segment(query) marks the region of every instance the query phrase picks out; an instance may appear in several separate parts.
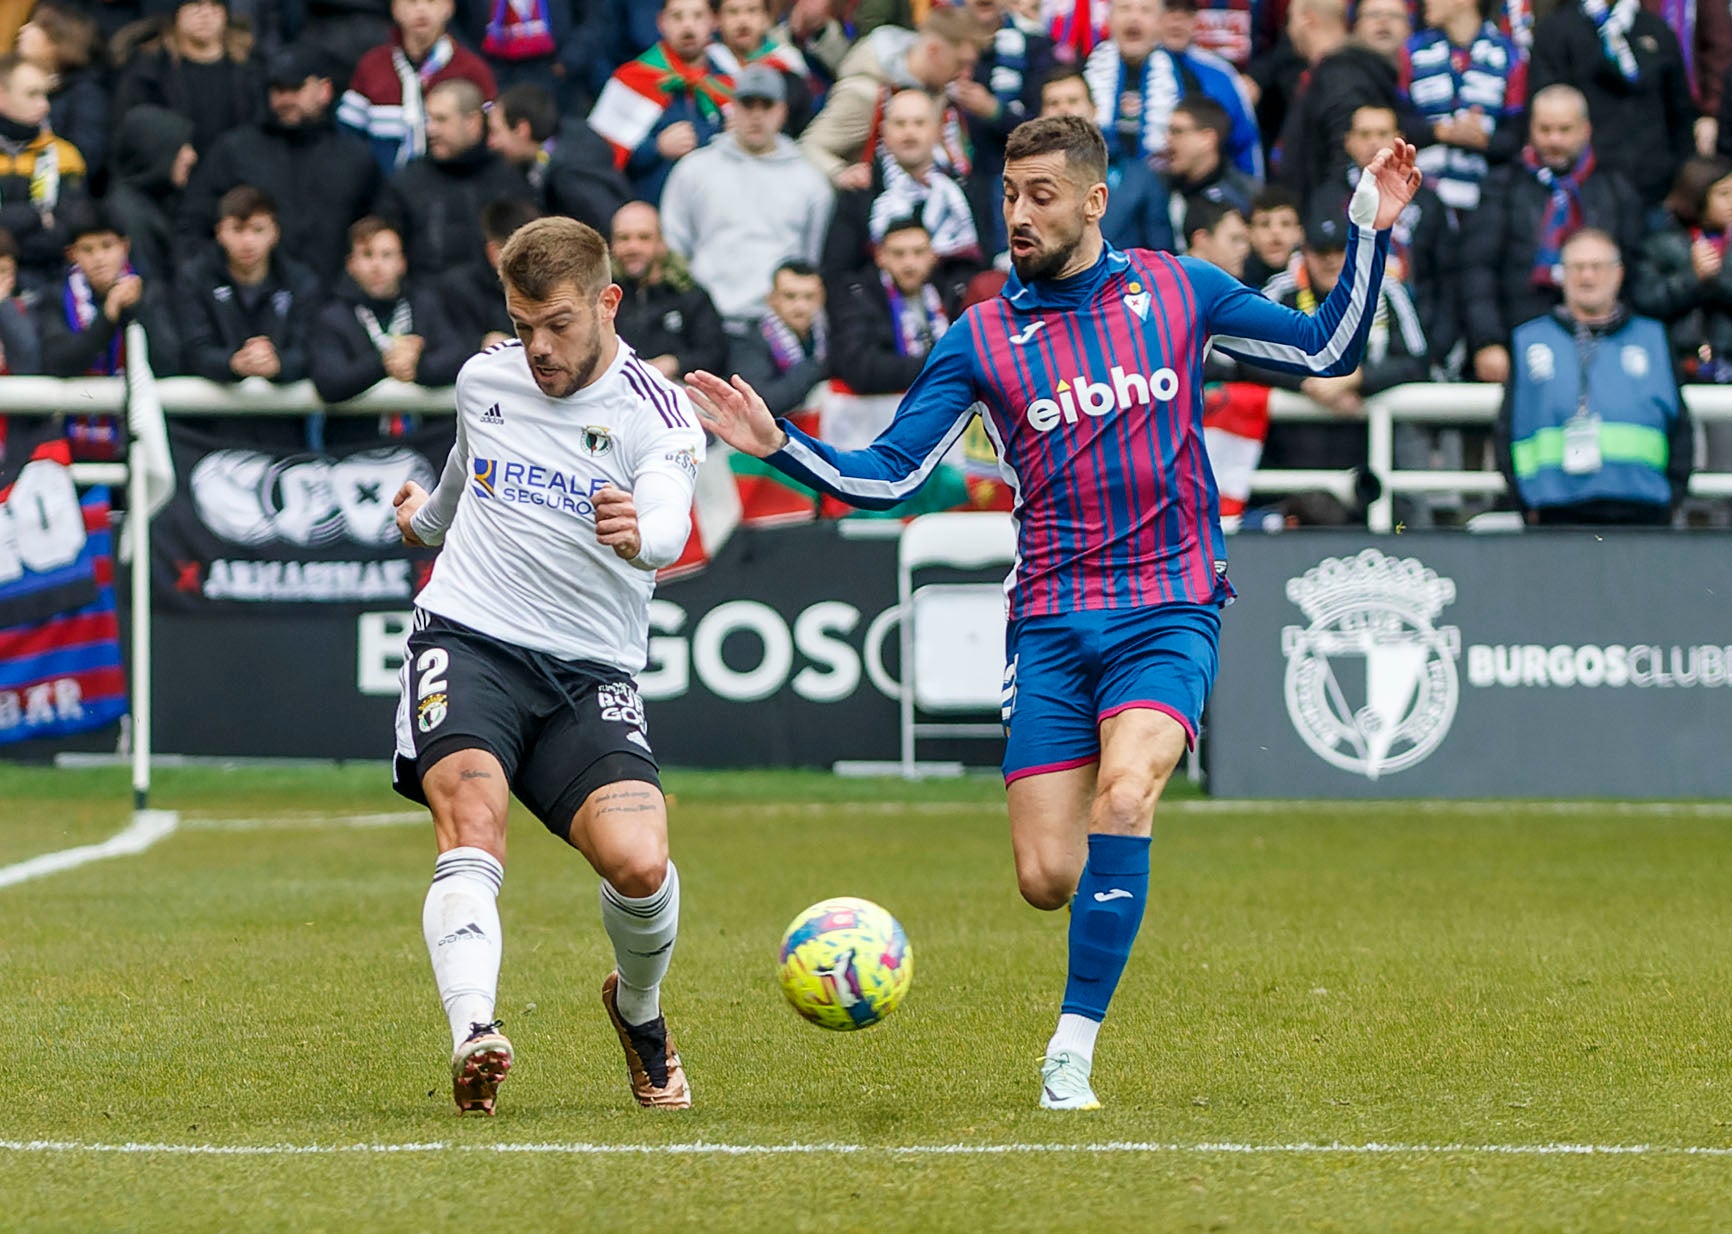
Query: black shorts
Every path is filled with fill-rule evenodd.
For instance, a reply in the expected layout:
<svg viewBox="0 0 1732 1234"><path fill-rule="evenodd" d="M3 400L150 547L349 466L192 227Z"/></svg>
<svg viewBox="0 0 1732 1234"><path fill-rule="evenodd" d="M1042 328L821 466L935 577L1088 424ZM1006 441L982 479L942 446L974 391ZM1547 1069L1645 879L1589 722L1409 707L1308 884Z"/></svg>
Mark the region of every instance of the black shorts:
<svg viewBox="0 0 1732 1234"><path fill-rule="evenodd" d="M627 779L659 785L659 770L648 740L645 712L635 682L616 668L593 662L560 660L545 653L508 644L440 616L418 610L402 670L393 787L402 795L425 806L421 779L435 763L458 750L482 749L498 759L517 798L556 836L567 839L574 816L592 791Z"/></svg>

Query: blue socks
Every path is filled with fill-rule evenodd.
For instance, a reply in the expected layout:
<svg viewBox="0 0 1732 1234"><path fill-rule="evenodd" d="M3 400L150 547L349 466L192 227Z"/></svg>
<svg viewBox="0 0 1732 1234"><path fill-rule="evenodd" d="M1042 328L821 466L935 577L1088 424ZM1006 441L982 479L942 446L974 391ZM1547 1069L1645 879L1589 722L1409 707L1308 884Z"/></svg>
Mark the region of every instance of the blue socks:
<svg viewBox="0 0 1732 1234"><path fill-rule="evenodd" d="M1093 833L1088 839L1088 857L1071 908L1069 931L1069 970L1062 1011L1067 1016L1079 1016L1097 1023L1104 1019L1142 921L1148 891L1151 838Z"/></svg>

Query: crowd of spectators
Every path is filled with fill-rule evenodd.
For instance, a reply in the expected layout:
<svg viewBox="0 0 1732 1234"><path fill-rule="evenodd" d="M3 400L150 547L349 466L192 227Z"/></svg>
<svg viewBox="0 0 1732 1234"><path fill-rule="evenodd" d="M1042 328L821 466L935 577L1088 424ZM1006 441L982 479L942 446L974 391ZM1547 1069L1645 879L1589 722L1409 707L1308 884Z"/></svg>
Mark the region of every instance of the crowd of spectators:
<svg viewBox="0 0 1732 1234"><path fill-rule="evenodd" d="M1724 265L1732 208L1732 15L1688 0L1084 0L162 0L37 0L0 28L0 225L0 374L114 374L125 366L124 324L145 323L155 371L234 383L312 380L324 400L345 400L385 377L441 386L475 349L510 333L492 270L503 240L539 212L576 216L611 237L624 338L664 373L735 366L792 413L825 387L845 398L838 433L865 433L964 305L993 289L1008 267L997 180L1009 131L1037 114L1085 114L1101 126L1111 154L1106 235L1114 244L1190 252L1301 312L1313 310L1341 269L1345 202L1368 159L1398 135L1418 145L1427 185L1399 222L1366 362L1351 376L1298 382L1222 364L1213 380L1297 386L1342 423L1273 427L1265 464L1312 469L1364 465L1363 399L1400 382L1478 380L1519 386L1535 378L1527 323L1549 318L1589 364L1607 323L1571 326L1567 248L1591 231L1594 262L1616 262L1618 309L1658 319L1669 371L1684 382L1732 381L1732 273ZM1406 465L1505 466L1483 434L1412 430L1396 440ZM113 426L74 424L82 451L113 448ZM337 418L271 426L325 444ZM396 432L387 419L342 427L348 435ZM1732 456L1732 442L1710 433L1712 453ZM1658 467L1675 492L1677 459Z"/></svg>

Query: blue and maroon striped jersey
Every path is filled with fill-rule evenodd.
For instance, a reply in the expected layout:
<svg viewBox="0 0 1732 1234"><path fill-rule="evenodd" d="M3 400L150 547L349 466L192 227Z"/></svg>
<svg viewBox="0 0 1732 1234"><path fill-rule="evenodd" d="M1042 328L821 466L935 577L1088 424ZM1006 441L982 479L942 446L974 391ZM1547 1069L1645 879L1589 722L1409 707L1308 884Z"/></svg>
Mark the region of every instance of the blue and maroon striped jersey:
<svg viewBox="0 0 1732 1234"><path fill-rule="evenodd" d="M885 432L866 449L844 453L785 424L790 443L767 461L795 478L857 506L887 509L919 488L978 409L998 451L1001 471L1015 493L1019 558L1007 582L1011 618L1224 599L1230 595L1216 489L1203 441L1203 360L1206 342L1261 367L1326 376L1352 372L1360 361L1386 259L1389 235L1349 227L1347 261L1336 287L1312 316L1283 307L1203 261L1144 250L1106 250L1091 270L1062 281L1022 283L1012 275L1001 297L970 308L940 341Z"/></svg>

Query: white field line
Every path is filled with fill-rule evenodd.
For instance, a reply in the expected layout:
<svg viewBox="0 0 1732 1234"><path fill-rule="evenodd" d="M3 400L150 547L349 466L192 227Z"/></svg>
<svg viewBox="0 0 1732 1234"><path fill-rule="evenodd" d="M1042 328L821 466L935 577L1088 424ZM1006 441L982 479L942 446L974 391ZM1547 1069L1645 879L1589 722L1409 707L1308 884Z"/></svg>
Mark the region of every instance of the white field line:
<svg viewBox="0 0 1732 1234"><path fill-rule="evenodd" d="M575 1156L687 1156L880 1155L898 1157L1027 1155L1128 1155L1231 1156L1316 1155L1366 1156L1673 1157L1732 1158L1732 1146L1538 1144L1272 1143L1173 1143L1122 1141L1072 1144L1046 1143L871 1145L841 1143L725 1144L702 1142L650 1145L569 1142L477 1144L440 1141L393 1143L232 1145L138 1142L108 1143L38 1140L0 1140L0 1154L111 1154L223 1156L380 1155L461 1153L531 1154Z"/></svg>
<svg viewBox="0 0 1732 1234"><path fill-rule="evenodd" d="M234 832L267 831L271 830L358 829L386 828L431 823L427 810L373 813L339 814L293 813L270 817L240 818L192 817L183 821L182 830Z"/></svg>
<svg viewBox="0 0 1732 1234"><path fill-rule="evenodd" d="M46 853L0 868L0 889L104 859L141 853L175 831L178 824L178 816L174 811L156 810L136 811L130 825L104 842Z"/></svg>

